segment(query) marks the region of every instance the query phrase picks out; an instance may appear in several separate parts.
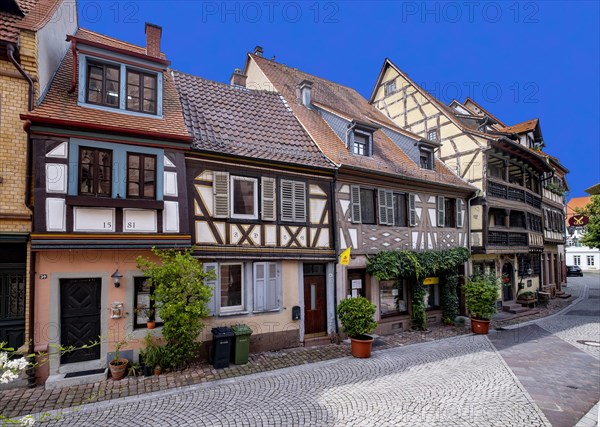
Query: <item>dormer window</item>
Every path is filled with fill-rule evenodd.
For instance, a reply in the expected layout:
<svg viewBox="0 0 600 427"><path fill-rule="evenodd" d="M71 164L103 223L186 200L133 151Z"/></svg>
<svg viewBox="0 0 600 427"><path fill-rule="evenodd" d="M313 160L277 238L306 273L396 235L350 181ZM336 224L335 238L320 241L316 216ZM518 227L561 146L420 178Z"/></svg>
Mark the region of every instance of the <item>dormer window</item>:
<svg viewBox="0 0 600 427"><path fill-rule="evenodd" d="M357 155L366 156L370 156L372 152L371 150L372 142L372 133L364 131L355 129L353 133L351 149L352 153Z"/></svg>
<svg viewBox="0 0 600 427"><path fill-rule="evenodd" d="M87 94L87 102L93 104L102 105L117 108L119 108L120 74L120 70L118 66L114 66L106 64L90 63L88 65Z"/></svg>
<svg viewBox="0 0 600 427"><path fill-rule="evenodd" d="M425 169L432 170L434 169L433 164L433 152L432 150L427 148L421 147L420 150L420 164L421 168Z"/></svg>
<svg viewBox="0 0 600 427"><path fill-rule="evenodd" d="M157 93L156 74L152 75L127 69L127 96L126 107L128 110L137 111L150 114L156 114L156 105Z"/></svg>

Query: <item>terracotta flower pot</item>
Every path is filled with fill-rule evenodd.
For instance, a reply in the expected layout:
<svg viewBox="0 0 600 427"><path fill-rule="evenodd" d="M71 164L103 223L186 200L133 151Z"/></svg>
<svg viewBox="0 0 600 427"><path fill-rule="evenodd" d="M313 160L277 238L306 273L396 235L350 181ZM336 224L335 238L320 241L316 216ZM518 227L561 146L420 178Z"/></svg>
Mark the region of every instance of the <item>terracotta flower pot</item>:
<svg viewBox="0 0 600 427"><path fill-rule="evenodd" d="M372 346L374 339L371 337L364 335L357 338L350 338L351 342L351 353L353 357L360 358L369 358L371 355Z"/></svg>
<svg viewBox="0 0 600 427"><path fill-rule="evenodd" d="M147 321L147 329L154 329L155 327L155 321Z"/></svg>
<svg viewBox="0 0 600 427"><path fill-rule="evenodd" d="M126 370L128 365L128 360L124 358L120 358L109 363L109 367L111 374L112 380L121 380L125 375Z"/></svg>
<svg viewBox="0 0 600 427"><path fill-rule="evenodd" d="M482 320L471 318L471 331L476 334L488 334L490 321L488 320Z"/></svg>

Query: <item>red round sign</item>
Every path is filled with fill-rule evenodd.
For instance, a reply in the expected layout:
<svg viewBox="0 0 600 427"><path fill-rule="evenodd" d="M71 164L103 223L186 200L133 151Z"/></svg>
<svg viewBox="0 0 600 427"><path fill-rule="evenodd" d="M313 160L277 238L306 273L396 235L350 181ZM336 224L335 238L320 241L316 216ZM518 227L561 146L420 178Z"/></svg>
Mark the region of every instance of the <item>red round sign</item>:
<svg viewBox="0 0 600 427"><path fill-rule="evenodd" d="M579 227L585 226L589 223L589 219L588 217L584 215L579 214L571 217L570 217L568 221L570 226Z"/></svg>

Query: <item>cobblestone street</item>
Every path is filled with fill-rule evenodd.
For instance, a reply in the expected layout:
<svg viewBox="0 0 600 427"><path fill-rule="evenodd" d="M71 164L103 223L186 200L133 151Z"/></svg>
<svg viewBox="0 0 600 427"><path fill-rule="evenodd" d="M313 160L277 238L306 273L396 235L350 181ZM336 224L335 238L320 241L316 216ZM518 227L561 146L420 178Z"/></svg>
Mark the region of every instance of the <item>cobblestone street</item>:
<svg viewBox="0 0 600 427"><path fill-rule="evenodd" d="M35 388L24 407L16 403L6 406L20 409L18 413L38 412L45 425L60 426L154 425L289 425L514 426L573 426L599 400L600 358L597 348L576 342L580 340L600 341L597 297L600 287L600 275L587 275L583 278L570 278L568 292L583 299L557 315L498 331L491 331L489 336L461 335L462 331L453 329L434 329L435 334L383 336L371 359L361 360L348 357L348 345L331 345L313 349L294 349L275 354L255 355L248 365L204 372L202 381L191 377L192 385L171 374L123 381L124 389L111 381L100 384L108 393L103 396L97 394L98 384L78 396L75 388L59 394ZM68 408L68 401L85 402L85 397L99 401ZM594 414L582 425L594 427ZM443 334L457 335L449 338L439 339ZM14 394L11 401L19 402L19 395ZM49 410L53 405L67 408Z"/></svg>

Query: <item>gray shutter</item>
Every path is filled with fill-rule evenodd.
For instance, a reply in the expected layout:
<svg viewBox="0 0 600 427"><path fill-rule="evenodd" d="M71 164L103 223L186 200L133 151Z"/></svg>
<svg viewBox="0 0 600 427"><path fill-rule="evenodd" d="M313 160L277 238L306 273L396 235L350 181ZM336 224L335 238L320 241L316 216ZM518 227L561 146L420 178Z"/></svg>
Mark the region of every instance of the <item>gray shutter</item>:
<svg viewBox="0 0 600 427"><path fill-rule="evenodd" d="M279 297L278 276L277 272L278 268L276 263L266 263L266 310L276 310L280 308Z"/></svg>
<svg viewBox="0 0 600 427"><path fill-rule="evenodd" d="M442 196L437 196L437 226L440 227L444 227L445 225L445 204L444 197Z"/></svg>
<svg viewBox="0 0 600 427"><path fill-rule="evenodd" d="M393 192L389 190L385 192L386 202L387 211L388 225L394 225L394 217Z"/></svg>
<svg viewBox="0 0 600 427"><path fill-rule="evenodd" d="M213 217L218 218L225 218L229 217L229 172L214 172L213 190L214 198L214 206Z"/></svg>
<svg viewBox="0 0 600 427"><path fill-rule="evenodd" d="M306 187L304 182L295 181L293 182L294 192L294 221L299 222L306 222Z"/></svg>
<svg viewBox="0 0 600 427"><path fill-rule="evenodd" d="M463 201L460 199L456 199L456 225L458 228L462 228L464 224L463 207Z"/></svg>
<svg viewBox="0 0 600 427"><path fill-rule="evenodd" d="M261 216L262 220L267 221L276 221L276 182L274 178L262 177L261 180L262 197L261 208Z"/></svg>
<svg viewBox="0 0 600 427"><path fill-rule="evenodd" d="M268 263L262 262L258 263L254 263L254 289L253 287L254 295L254 311L264 311L266 308L265 300L266 298L265 292L266 284L266 269Z"/></svg>
<svg viewBox="0 0 600 427"><path fill-rule="evenodd" d="M378 189L378 204L379 210L378 208L379 216L379 223L382 224L388 224L388 215L386 201L386 191L382 189Z"/></svg>
<svg viewBox="0 0 600 427"><path fill-rule="evenodd" d="M213 316L218 314L217 300L218 286L217 288L218 278L218 272L219 272L217 263L204 263L203 267L205 272L214 271L216 279L210 280L206 280L205 284L211 288L212 292L211 298L207 304L209 315L213 315Z"/></svg>
<svg viewBox="0 0 600 427"><path fill-rule="evenodd" d="M417 222L416 211L416 203L415 194L409 194L409 225L412 226L416 226Z"/></svg>
<svg viewBox="0 0 600 427"><path fill-rule="evenodd" d="M294 196L293 185L292 181L287 180L281 180L280 185L281 213L281 221L294 221Z"/></svg>
<svg viewBox="0 0 600 427"><path fill-rule="evenodd" d="M360 186L351 186L351 221L354 223L361 223L361 216L360 193Z"/></svg>

